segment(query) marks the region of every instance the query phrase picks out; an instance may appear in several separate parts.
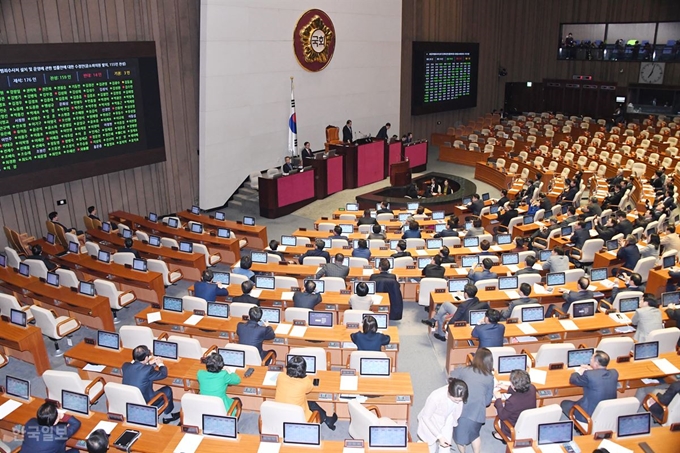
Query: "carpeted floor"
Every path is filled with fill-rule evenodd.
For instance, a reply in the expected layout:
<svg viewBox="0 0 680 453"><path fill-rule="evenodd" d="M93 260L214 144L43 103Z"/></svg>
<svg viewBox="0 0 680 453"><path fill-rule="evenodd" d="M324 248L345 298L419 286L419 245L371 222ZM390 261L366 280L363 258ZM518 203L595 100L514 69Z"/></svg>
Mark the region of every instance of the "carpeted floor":
<svg viewBox="0 0 680 453"><path fill-rule="evenodd" d="M427 335L427 328L419 322L425 314L421 307L412 301L406 301L403 319L394 324L398 325L401 342L398 365L398 371L411 373L415 393L411 413L410 423L412 436L416 440L417 415L431 391L446 384L445 363L445 344ZM353 200L356 195L380 188L388 184L388 179L381 182L335 194L323 200L318 200L290 215L279 219L268 219L260 218L257 212L245 212L229 208L219 209L226 213L228 218L240 218L244 215L254 215L258 224L267 225L269 239L278 238L282 235L289 234L299 227L313 228L313 221L325 214L329 213ZM9 364L0 370L0 382L4 382L6 374L18 376L31 380L31 391L34 396L46 397L45 386L31 364L12 359ZM475 169L437 161L437 148L430 147L428 170L455 175L472 180ZM491 436L493 419L488 419L482 430L482 452L487 453L505 452L505 447ZM134 315L146 307L145 303L135 302L128 308L121 311L118 316L121 321L117 326L134 324ZM348 422L338 422L336 431L332 432L326 427L321 428L323 439L338 440L349 438L348 429ZM257 434L257 414L244 412L239 422L239 432ZM180 282L167 290L168 295L179 296L185 295L191 282ZM92 336L94 332L84 326L73 337L72 343L77 344L86 336ZM498 197L498 191L484 183L475 181L479 193L490 192L492 197ZM63 358L51 356L52 369L69 370ZM106 412L105 396L94 407L95 411ZM49 354L53 354L54 347L51 341L47 340L46 345ZM61 341L62 350L70 349L66 341ZM216 270L227 270L226 266L218 265ZM20 444L16 441L9 444L13 448Z"/></svg>

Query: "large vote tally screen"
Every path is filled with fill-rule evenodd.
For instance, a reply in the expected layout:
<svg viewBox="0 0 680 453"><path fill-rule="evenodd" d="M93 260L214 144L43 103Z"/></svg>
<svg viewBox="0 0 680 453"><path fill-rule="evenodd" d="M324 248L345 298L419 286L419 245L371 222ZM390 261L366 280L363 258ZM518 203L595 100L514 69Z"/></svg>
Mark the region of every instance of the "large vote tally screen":
<svg viewBox="0 0 680 453"><path fill-rule="evenodd" d="M138 61L134 58L110 61L62 62L29 64L25 63L8 66L0 66L0 172L15 174L66 165L76 160L81 161L103 157L102 153L125 153L146 149L146 139L144 131Z"/></svg>

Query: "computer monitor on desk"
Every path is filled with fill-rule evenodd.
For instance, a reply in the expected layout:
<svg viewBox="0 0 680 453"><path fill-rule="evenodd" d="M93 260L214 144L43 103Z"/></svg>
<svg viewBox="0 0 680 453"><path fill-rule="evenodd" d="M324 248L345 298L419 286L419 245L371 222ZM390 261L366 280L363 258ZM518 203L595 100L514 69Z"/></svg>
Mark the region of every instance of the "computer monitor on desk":
<svg viewBox="0 0 680 453"><path fill-rule="evenodd" d="M659 356L659 341L651 341L649 342L637 343L634 345L633 356L633 360L644 360L656 358Z"/></svg>
<svg viewBox="0 0 680 453"><path fill-rule="evenodd" d="M497 370L498 374L508 374L515 370L526 370L527 366L527 354L519 354L517 355L510 355L502 356L498 357L498 365Z"/></svg>
<svg viewBox="0 0 680 453"><path fill-rule="evenodd" d="M617 422L617 437L621 438L628 437L645 436L651 434L651 416L649 412L642 413L639 413L628 415L619 416Z"/></svg>
<svg viewBox="0 0 680 453"><path fill-rule="evenodd" d="M208 436L215 436L228 439L236 439L238 430L237 427L237 419L234 417L204 414L202 416L202 434Z"/></svg>
<svg viewBox="0 0 680 453"><path fill-rule="evenodd" d="M583 302L576 302L572 303L573 318L578 318L589 317L594 316L595 312L595 301L585 301Z"/></svg>

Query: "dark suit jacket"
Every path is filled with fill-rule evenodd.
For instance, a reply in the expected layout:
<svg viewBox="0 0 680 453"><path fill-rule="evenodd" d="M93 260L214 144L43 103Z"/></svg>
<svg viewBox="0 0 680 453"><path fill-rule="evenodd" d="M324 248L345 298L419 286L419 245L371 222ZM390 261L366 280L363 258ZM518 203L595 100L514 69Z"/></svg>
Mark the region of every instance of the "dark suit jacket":
<svg viewBox="0 0 680 453"><path fill-rule="evenodd" d="M387 128L386 126L382 126L376 136L376 138L381 139L387 140L388 137Z"/></svg>
<svg viewBox="0 0 680 453"><path fill-rule="evenodd" d="M45 265L46 266L48 271L50 271L54 270L57 266L57 265L53 263L47 258L41 255L32 255L28 257L27 256L26 260L31 260L42 261Z"/></svg>
<svg viewBox="0 0 680 453"><path fill-rule="evenodd" d="M395 258L400 257L408 256L410 257L412 256L410 252L406 251L402 251L404 252L397 252L392 254L391 257Z"/></svg>
<svg viewBox="0 0 680 453"><path fill-rule="evenodd" d="M345 142L353 142L352 129L346 125L343 127L342 134L342 141Z"/></svg>
<svg viewBox="0 0 680 453"><path fill-rule="evenodd" d="M509 388L507 393L511 395L504 403L502 399L497 399L494 403L496 410L501 421L507 420L513 427L515 425L520 415L524 410L536 408L536 388L532 383L527 392L523 393L516 392L513 388ZM509 436L510 432L502 423L502 430Z"/></svg>
<svg viewBox="0 0 680 453"><path fill-rule="evenodd" d="M342 264L334 263L328 263L322 267L317 273L315 277L320 278L324 276L331 277L335 277L346 278L349 273L349 267Z"/></svg>
<svg viewBox="0 0 680 453"><path fill-rule="evenodd" d="M403 309L403 297L401 291L400 285L396 279L386 278L382 278L374 280L372 277L383 274L373 274L370 279L376 281L376 293L387 293L389 297L390 307L389 320L398 320L402 319ZM391 275L390 273L385 275Z"/></svg>
<svg viewBox="0 0 680 453"><path fill-rule="evenodd" d="M499 347L503 346L503 341L505 329L505 324L490 323L488 324L481 324L474 327L471 334L472 337L479 339L479 348L486 347Z"/></svg>
<svg viewBox="0 0 680 453"><path fill-rule="evenodd" d="M139 388L143 396L147 402L152 399L155 393L153 386L154 381L165 379L168 374L167 368L164 366L157 368L154 366L135 361L131 363L127 362L122 365L122 370L123 374L122 383L126 385L130 385Z"/></svg>
<svg viewBox="0 0 680 453"><path fill-rule="evenodd" d="M478 310L491 308L487 302L480 302L478 298L474 297L466 300L459 305L457 311L453 316L450 321L452 323L458 321L463 321L467 322L469 319L469 310Z"/></svg>
<svg viewBox="0 0 680 453"><path fill-rule="evenodd" d="M365 217L363 216L358 219L357 224L358 225L373 225L378 224L378 222L376 218L370 217Z"/></svg>
<svg viewBox="0 0 680 453"><path fill-rule="evenodd" d="M536 304L538 303L537 299L528 297L522 297L511 301L509 307L501 312L502 319L506 319L510 317L514 308L518 306L529 304Z"/></svg>
<svg viewBox="0 0 680 453"><path fill-rule="evenodd" d="M520 269L514 274L515 276L519 275L528 274L540 274L540 271L531 267L526 267L521 269Z"/></svg>
<svg viewBox="0 0 680 453"><path fill-rule="evenodd" d="M499 276L495 273L487 270L479 271L474 271L473 267L468 274L468 278L474 283L478 281L490 279L495 279Z"/></svg>
<svg viewBox="0 0 680 453"><path fill-rule="evenodd" d="M242 294L244 295L237 296L233 298L233 302L237 302L254 304L258 306L260 305L260 300L254 297L249 294Z"/></svg>
<svg viewBox="0 0 680 453"><path fill-rule="evenodd" d="M583 290L581 291L571 291L562 295L566 302L562 306L563 311L566 313L572 303L578 301L589 299L594 299L594 293L589 290Z"/></svg>
<svg viewBox="0 0 680 453"><path fill-rule="evenodd" d="M380 271L382 272L376 274L372 274L369 279L371 281L389 280L393 280L396 281L397 279L396 275L388 272L384 272Z"/></svg>
<svg viewBox="0 0 680 453"><path fill-rule="evenodd" d="M445 268L440 265L432 264L428 264L422 271L422 275L427 278L444 278Z"/></svg>
<svg viewBox="0 0 680 453"><path fill-rule="evenodd" d="M602 227L598 225L595 226L597 232L598 232L599 237L605 241L605 242L611 240L613 236L617 234L616 230L614 228L610 227Z"/></svg>
<svg viewBox="0 0 680 453"><path fill-rule="evenodd" d="M322 250L320 250L315 248L309 250L303 255L299 258L299 263L302 264L303 262L304 257L311 256L319 256L324 257L327 263L330 262L330 256L329 252Z"/></svg>
<svg viewBox="0 0 680 453"><path fill-rule="evenodd" d="M118 252L131 253L138 259L141 259L141 257L138 251L133 248L130 248L125 247L118 249Z"/></svg>
<svg viewBox="0 0 680 453"><path fill-rule="evenodd" d="M217 296L226 296L229 294L227 289L219 288L217 284L204 282L198 282L194 284L194 296L197 297L202 298L209 302L214 302Z"/></svg>
<svg viewBox="0 0 680 453"><path fill-rule="evenodd" d="M390 336L377 332L370 332L366 334L362 332L353 332L350 336L353 343L357 345L358 350L363 351L381 351L381 347L390 343Z"/></svg>
<svg viewBox="0 0 680 453"><path fill-rule="evenodd" d="M447 228L443 230L439 233L437 233L433 236L436 238L453 237L459 237L459 235L458 231L451 229Z"/></svg>
<svg viewBox="0 0 680 453"><path fill-rule="evenodd" d="M285 163L282 167L282 173L286 174L290 173L293 169L293 168L292 164Z"/></svg>
<svg viewBox="0 0 680 453"><path fill-rule="evenodd" d="M498 216L498 220L500 224L506 227L508 226L511 219L516 217L518 216L518 212L516 209L512 209L505 212L505 213Z"/></svg>
<svg viewBox="0 0 680 453"><path fill-rule="evenodd" d="M66 423L61 423L51 426L40 426L36 418L29 419L24 426L25 434L20 453L66 453L66 443L80 428L81 422L71 415Z"/></svg>
<svg viewBox="0 0 680 453"><path fill-rule="evenodd" d="M415 238L421 238L421 234L420 230L416 230L406 229L402 235L402 239Z"/></svg>
<svg viewBox="0 0 680 453"><path fill-rule="evenodd" d="M617 253L617 258L623 261L623 267L628 269L633 270L641 257L638 247L634 243L620 248Z"/></svg>
<svg viewBox="0 0 680 453"><path fill-rule="evenodd" d="M481 212L481 211L484 207L484 201L480 200L475 201L471 202L470 206L469 207L470 213L475 216L479 216Z"/></svg>
<svg viewBox="0 0 680 453"><path fill-rule="evenodd" d="M588 415L592 415L597 405L602 401L617 398L617 392L618 372L614 369L597 369L595 370L585 370L582 375L575 372L571 375L569 381L571 385L583 387L584 396L575 403L581 406Z"/></svg>
<svg viewBox="0 0 680 453"><path fill-rule="evenodd" d="M631 234L633 229L633 225L628 219L624 219L618 223L615 229L616 229L617 233L622 233L624 234L624 238Z"/></svg>
<svg viewBox="0 0 680 453"><path fill-rule="evenodd" d="M294 307L314 309L314 307L322 301L322 298L320 294L309 293L305 291L303 292L295 292L293 296Z"/></svg>
<svg viewBox="0 0 680 453"><path fill-rule="evenodd" d="M272 327L270 326L259 325L259 323L255 321L249 320L250 321L238 323L236 331L239 344L254 346L258 349L261 357L264 355L262 347L263 341L275 339L275 333Z"/></svg>
<svg viewBox="0 0 680 453"><path fill-rule="evenodd" d="M675 381L667 388L665 392L657 394L658 398L663 405L668 406L677 394L680 393L680 381ZM650 408L650 412L655 416L660 419L663 417L663 409L658 404L654 403Z"/></svg>
<svg viewBox="0 0 680 453"><path fill-rule="evenodd" d="M582 249L584 244L586 240L590 239L589 230L583 229L578 229L574 231L571 237L571 241L577 249Z"/></svg>
<svg viewBox="0 0 680 453"><path fill-rule="evenodd" d="M314 157L313 151L310 149L303 148L303 149L301 153L301 157L304 159L313 159Z"/></svg>
<svg viewBox="0 0 680 453"><path fill-rule="evenodd" d="M394 214L392 210L390 209L384 208L386 209L381 209L377 210L377 214L387 213Z"/></svg>

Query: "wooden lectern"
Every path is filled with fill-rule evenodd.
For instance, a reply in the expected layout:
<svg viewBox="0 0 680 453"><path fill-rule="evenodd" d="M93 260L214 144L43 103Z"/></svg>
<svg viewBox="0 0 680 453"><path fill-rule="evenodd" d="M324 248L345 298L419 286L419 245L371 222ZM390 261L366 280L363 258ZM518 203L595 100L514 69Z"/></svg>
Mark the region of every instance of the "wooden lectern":
<svg viewBox="0 0 680 453"><path fill-rule="evenodd" d="M411 183L411 175L412 177L409 161L401 161L390 165L390 169L389 173L390 179L390 185L394 187L406 186Z"/></svg>
<svg viewBox="0 0 680 453"><path fill-rule="evenodd" d="M335 126L330 125L326 127L326 139L325 148L327 153L330 149L330 145L342 144L342 142L339 138L339 128Z"/></svg>

